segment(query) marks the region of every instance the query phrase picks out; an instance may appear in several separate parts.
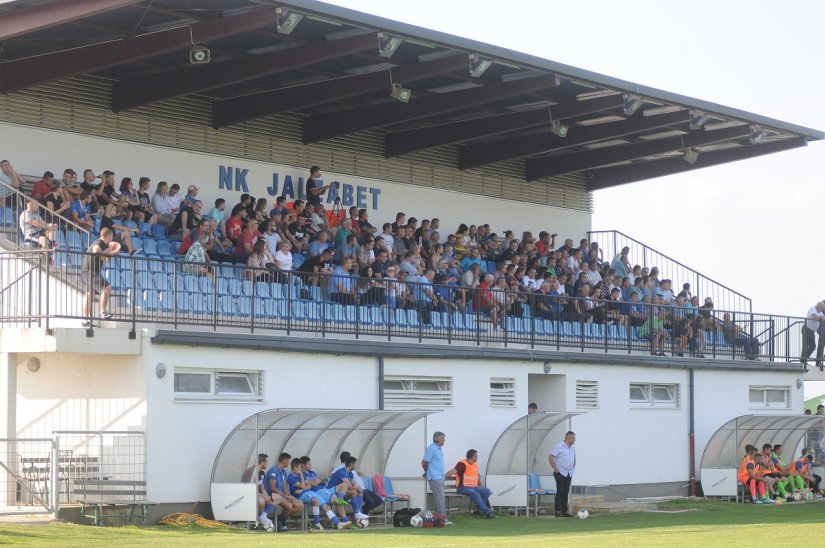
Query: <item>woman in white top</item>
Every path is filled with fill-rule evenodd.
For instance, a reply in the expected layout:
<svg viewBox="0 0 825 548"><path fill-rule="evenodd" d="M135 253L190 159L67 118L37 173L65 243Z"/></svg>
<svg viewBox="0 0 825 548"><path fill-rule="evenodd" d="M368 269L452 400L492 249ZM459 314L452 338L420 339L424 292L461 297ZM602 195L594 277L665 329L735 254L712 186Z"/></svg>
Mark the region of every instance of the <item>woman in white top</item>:
<svg viewBox="0 0 825 548"><path fill-rule="evenodd" d="M252 270L248 270L247 274L250 279L255 279L268 282L273 280L273 276L271 270L275 270L275 259L271 253L267 242L262 238L258 238L255 243L247 261L247 266Z"/></svg>
<svg viewBox="0 0 825 548"><path fill-rule="evenodd" d="M158 215L158 220L157 222L165 226L169 226L174 222L175 214L173 207L168 197L168 183L162 181L157 184L155 193L152 197L151 202L152 207Z"/></svg>

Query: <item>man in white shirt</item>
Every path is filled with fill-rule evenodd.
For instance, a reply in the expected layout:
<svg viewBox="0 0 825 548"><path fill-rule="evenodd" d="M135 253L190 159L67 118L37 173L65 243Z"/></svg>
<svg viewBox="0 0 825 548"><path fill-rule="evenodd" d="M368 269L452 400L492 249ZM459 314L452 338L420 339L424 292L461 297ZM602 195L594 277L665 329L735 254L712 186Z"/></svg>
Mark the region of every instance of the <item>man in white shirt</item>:
<svg viewBox="0 0 825 548"><path fill-rule="evenodd" d="M24 211L19 215L19 226L20 230L23 235L25 243L37 246L44 249L49 249L51 240L53 239L53 231L58 226L54 224L46 223L39 214L37 209L37 205L33 200L28 200Z"/></svg>
<svg viewBox="0 0 825 548"><path fill-rule="evenodd" d="M270 220L264 222L264 230L261 236L267 243L270 250L279 250L281 239L280 235L275 231L275 223Z"/></svg>
<svg viewBox="0 0 825 548"><path fill-rule="evenodd" d="M800 360L802 364L806 365L809 358L816 346L816 334L819 330L822 322L825 318L825 303L818 301L815 305L808 309L806 320L802 326L803 344L802 352ZM823 358L823 352L822 335L820 335L820 343L817 355L817 365L821 366Z"/></svg>
<svg viewBox="0 0 825 548"><path fill-rule="evenodd" d="M530 268L522 279L521 282L526 291L531 292L538 290L541 284L541 281L537 280L536 277L537 272L536 268Z"/></svg>
<svg viewBox="0 0 825 548"><path fill-rule="evenodd" d="M565 436L564 440L560 442L553 448L548 457L549 462L554 472L554 476L556 483L555 508L555 517L574 517L568 510L569 491L576 464L576 453L574 445L576 437L574 432L568 431Z"/></svg>
<svg viewBox="0 0 825 548"><path fill-rule="evenodd" d="M394 243L394 238L392 232L392 225L389 223L385 223L383 226L383 231L380 236L383 240L389 257L394 257L394 251L393 247Z"/></svg>

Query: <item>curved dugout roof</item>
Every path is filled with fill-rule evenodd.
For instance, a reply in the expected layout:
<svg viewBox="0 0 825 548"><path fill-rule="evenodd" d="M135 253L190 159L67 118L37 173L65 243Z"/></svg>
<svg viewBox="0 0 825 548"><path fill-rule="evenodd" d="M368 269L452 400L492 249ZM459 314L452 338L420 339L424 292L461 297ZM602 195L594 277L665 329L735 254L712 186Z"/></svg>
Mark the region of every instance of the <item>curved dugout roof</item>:
<svg viewBox="0 0 825 548"><path fill-rule="evenodd" d="M278 454L286 450L295 457L308 455L312 458L314 469L322 471L330 470L337 463L340 452L347 450L359 459L359 468L383 474L387 459L398 438L417 421L436 411L397 411L320 409L273 409L260 412L245 420L230 432L218 452L213 466L212 483L230 483L240 481L245 470L255 465L257 453L267 453L270 457L270 464L274 464Z"/></svg>
<svg viewBox="0 0 825 548"><path fill-rule="evenodd" d="M825 136L820 131L572 67L549 60L311 0L207 0L192 3L173 0L16 0L0 5L0 93L13 93L81 74L101 79L111 87L111 109L120 112L178 97L197 95L211 102L213 127L220 128L285 112L301 116L303 144L342 138L358 132L376 132L384 144L384 156L391 157L428 149L440 149L456 156L455 168L465 170L513 161L526 180L552 181L579 173L590 190L701 168L799 147ZM191 44L205 44L211 52L211 62L195 65L188 63ZM405 103L390 97L391 81L410 91Z"/></svg>
<svg viewBox="0 0 825 548"><path fill-rule="evenodd" d="M708 442L703 453L700 468L735 468L741 460L745 445L750 444L760 447L766 443L783 445L786 449L784 456L787 461L791 454L808 435L814 432L825 432L825 417L812 415L744 415L731 420L726 423L715 432Z"/></svg>
<svg viewBox="0 0 825 548"><path fill-rule="evenodd" d="M538 412L532 415L526 415L518 419L505 429L499 437L494 446L488 459L486 475L501 475L526 474L534 471L538 451L550 434L557 429L566 431L571 429L572 417L583 413L551 412ZM564 432L558 440L550 440L554 443L560 440Z"/></svg>

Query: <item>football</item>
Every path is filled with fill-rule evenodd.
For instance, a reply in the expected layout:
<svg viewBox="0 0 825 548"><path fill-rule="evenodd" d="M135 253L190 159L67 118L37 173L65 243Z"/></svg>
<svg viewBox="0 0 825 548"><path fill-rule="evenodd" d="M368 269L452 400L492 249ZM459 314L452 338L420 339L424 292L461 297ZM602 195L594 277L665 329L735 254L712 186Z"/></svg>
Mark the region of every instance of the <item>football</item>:
<svg viewBox="0 0 825 548"><path fill-rule="evenodd" d="M356 523L359 528L364 529L368 527L369 525L369 520L365 518L360 518L362 519L358 519Z"/></svg>
<svg viewBox="0 0 825 548"><path fill-rule="evenodd" d="M414 527L421 527L423 522L423 518L419 515L415 515L410 518L410 525Z"/></svg>
<svg viewBox="0 0 825 548"><path fill-rule="evenodd" d="M589 517L589 513L587 509L582 509L577 512L577 517L580 519L586 519Z"/></svg>

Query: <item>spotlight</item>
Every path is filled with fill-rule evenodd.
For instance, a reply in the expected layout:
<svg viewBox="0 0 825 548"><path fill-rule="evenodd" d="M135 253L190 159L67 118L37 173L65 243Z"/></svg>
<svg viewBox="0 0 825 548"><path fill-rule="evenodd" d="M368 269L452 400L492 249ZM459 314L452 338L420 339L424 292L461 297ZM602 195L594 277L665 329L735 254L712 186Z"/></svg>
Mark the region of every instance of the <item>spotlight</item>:
<svg viewBox="0 0 825 548"><path fill-rule="evenodd" d="M378 32L378 51L380 57L391 58L403 41L403 38L396 37L384 32Z"/></svg>
<svg viewBox="0 0 825 548"><path fill-rule="evenodd" d="M750 135L749 140L750 144L759 144L768 134L760 126L756 125L752 125L750 128Z"/></svg>
<svg viewBox="0 0 825 548"><path fill-rule="evenodd" d="M400 83L392 83L390 96L395 99L403 103L407 103L410 99L412 94L411 90L403 87Z"/></svg>
<svg viewBox="0 0 825 548"><path fill-rule="evenodd" d="M640 97L631 95L624 95L624 106L623 111L626 116L631 116L643 105L643 101Z"/></svg>
<svg viewBox="0 0 825 548"><path fill-rule="evenodd" d="M492 60L479 57L476 53L471 53L469 56L469 70L470 76L477 78L481 77L488 68L493 64Z"/></svg>
<svg viewBox="0 0 825 548"><path fill-rule="evenodd" d="M205 43L199 43L190 45L189 58L189 62L194 65L205 64L209 63L211 58L210 50L208 48Z"/></svg>
<svg viewBox="0 0 825 548"><path fill-rule="evenodd" d="M303 14L294 12L282 7L278 7L276 10L276 29L278 33L287 35L291 34L299 23L304 18Z"/></svg>
<svg viewBox="0 0 825 548"><path fill-rule="evenodd" d="M695 164L699 157L699 152L692 148L688 148L684 150L683 159L690 164Z"/></svg>
<svg viewBox="0 0 825 548"><path fill-rule="evenodd" d="M564 138L566 137L570 126L564 125L558 120L553 120L551 123L550 131L559 137Z"/></svg>
<svg viewBox="0 0 825 548"><path fill-rule="evenodd" d="M705 114L701 112L695 111L691 111L690 125L690 129L695 131L703 128L711 119Z"/></svg>

